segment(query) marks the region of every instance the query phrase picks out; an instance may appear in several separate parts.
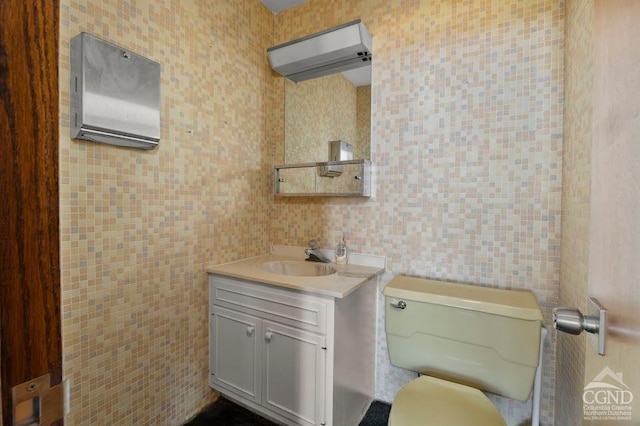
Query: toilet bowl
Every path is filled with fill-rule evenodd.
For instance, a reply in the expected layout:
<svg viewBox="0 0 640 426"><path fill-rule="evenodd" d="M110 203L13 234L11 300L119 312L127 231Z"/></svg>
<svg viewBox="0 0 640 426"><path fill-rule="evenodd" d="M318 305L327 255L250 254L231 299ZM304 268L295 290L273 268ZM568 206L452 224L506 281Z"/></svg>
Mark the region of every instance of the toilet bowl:
<svg viewBox="0 0 640 426"><path fill-rule="evenodd" d="M507 425L498 410L480 390L467 386L427 376L421 376L404 386L398 393L393 402L388 425L421 426L426 424L433 425L478 426L492 426Z"/></svg>
<svg viewBox="0 0 640 426"><path fill-rule="evenodd" d="M438 425L506 425L505 421L498 410L485 395L484 391L524 401L530 396L539 360L540 333L543 316L532 292L497 289L400 276L393 279L384 289L386 311L386 334L391 364L422 374L401 388L393 401L389 421L389 426Z"/></svg>

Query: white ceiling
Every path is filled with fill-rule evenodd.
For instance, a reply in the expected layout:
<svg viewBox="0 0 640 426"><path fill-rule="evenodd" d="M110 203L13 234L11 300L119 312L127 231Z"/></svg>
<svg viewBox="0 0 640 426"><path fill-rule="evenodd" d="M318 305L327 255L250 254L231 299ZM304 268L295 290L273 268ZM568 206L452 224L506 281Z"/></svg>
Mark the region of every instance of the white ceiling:
<svg viewBox="0 0 640 426"><path fill-rule="evenodd" d="M284 10L298 5L306 2L309 0L261 0L264 5L268 8L274 13L278 13Z"/></svg>

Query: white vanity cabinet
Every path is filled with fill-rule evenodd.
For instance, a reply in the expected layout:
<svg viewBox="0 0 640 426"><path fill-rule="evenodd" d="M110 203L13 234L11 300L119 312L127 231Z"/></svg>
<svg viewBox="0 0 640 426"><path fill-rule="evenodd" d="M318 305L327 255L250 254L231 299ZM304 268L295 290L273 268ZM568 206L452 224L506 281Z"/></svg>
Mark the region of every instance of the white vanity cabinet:
<svg viewBox="0 0 640 426"><path fill-rule="evenodd" d="M210 274L210 331L209 342L210 372L209 385L231 399L251 409L288 425L329 425L342 426L357 425L372 399L374 394L376 278L370 280L343 299L308 293L219 275Z"/></svg>

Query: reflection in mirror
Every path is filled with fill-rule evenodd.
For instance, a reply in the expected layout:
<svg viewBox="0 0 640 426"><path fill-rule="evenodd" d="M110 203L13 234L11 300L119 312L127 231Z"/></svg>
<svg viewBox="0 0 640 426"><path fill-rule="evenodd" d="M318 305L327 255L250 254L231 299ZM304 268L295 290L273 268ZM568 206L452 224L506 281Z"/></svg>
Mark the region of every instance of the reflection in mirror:
<svg viewBox="0 0 640 426"><path fill-rule="evenodd" d="M281 194L312 193L316 192L316 167L309 167L305 168L279 169L278 180L279 184L277 193Z"/></svg>
<svg viewBox="0 0 640 426"><path fill-rule="evenodd" d="M371 66L360 69L368 73L368 84L364 85L354 78L355 84L342 74L334 74L298 83L285 79L285 164L319 162L329 161L329 142L335 140L346 141L354 146L354 159L370 159L371 103L370 77Z"/></svg>
<svg viewBox="0 0 640 426"><path fill-rule="evenodd" d="M343 193L348 194L359 193L361 190L363 174L362 167L360 164L346 164L342 166L343 172L340 176L330 179L317 178L316 187L316 192L328 194L335 193Z"/></svg>

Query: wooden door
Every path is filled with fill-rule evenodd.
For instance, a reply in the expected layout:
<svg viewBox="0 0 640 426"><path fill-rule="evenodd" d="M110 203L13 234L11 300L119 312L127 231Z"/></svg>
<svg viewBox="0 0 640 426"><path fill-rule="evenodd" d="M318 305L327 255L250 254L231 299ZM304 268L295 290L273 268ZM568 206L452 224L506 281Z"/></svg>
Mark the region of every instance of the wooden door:
<svg viewBox="0 0 640 426"><path fill-rule="evenodd" d="M0 287L0 367L1 373L2 425L13 424L11 403L12 387L46 374L51 374L51 386L60 383L62 377L60 299L58 172L58 58L59 4L58 0L1 0L0 5Z"/></svg>
<svg viewBox="0 0 640 426"><path fill-rule="evenodd" d="M592 175L589 295L597 298L608 311L609 321L606 355L602 358L588 344L586 350L585 386L593 382L612 381L611 385L633 392L632 421L613 421L614 424L640 424L640 418L640 261L640 17L640 0L596 0L594 7L594 120L592 150ZM608 412L604 419L586 420L584 424L608 424ZM606 398L608 388L601 395ZM619 401L616 406L627 406Z"/></svg>

